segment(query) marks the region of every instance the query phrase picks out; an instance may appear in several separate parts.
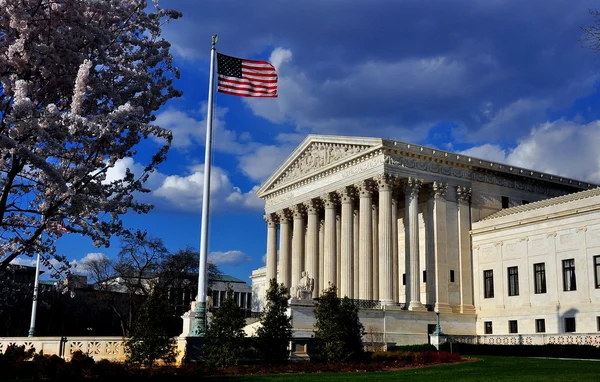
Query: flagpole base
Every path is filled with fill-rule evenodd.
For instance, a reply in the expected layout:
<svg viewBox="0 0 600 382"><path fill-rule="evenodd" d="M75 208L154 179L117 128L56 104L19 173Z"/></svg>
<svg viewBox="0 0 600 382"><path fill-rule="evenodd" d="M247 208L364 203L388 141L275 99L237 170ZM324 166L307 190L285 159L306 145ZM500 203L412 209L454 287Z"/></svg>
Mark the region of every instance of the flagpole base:
<svg viewBox="0 0 600 382"><path fill-rule="evenodd" d="M207 315L206 302L200 302L196 304L195 309L193 313L193 324L191 330L189 334L190 337L202 337L206 334L207 322Z"/></svg>

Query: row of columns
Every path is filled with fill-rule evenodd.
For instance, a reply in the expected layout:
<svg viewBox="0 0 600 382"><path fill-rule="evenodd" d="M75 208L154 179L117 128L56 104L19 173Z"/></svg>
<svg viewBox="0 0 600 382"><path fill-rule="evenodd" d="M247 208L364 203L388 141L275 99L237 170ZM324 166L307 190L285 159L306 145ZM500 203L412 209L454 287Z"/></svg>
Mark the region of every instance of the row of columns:
<svg viewBox="0 0 600 382"><path fill-rule="evenodd" d="M340 296L368 300L380 300L382 304L390 304L399 300L398 254L398 241L397 234L398 210L397 201L393 194L396 186L402 186L405 197L405 236L408 261L407 280L409 310L424 310L420 297L420 285L418 197L423 181L416 178L399 179L386 174L378 176L324 195L320 197L265 216L268 224L267 245L267 280L277 277L277 224L280 228L279 257L279 282L291 288L298 284L302 271L306 270L314 281L313 297L318 297L320 291L331 285L336 285ZM445 197L447 184L433 181L430 191L433 215L435 271L436 280L442 285L448 285L447 264L446 209ZM457 192L459 203L459 257L460 267L461 304L472 305L470 274L469 204L470 190L459 186ZM435 292L436 310L449 311L447 288L437 288ZM373 193L378 190L378 207L373 202ZM339 218L337 214L337 204L341 205ZM320 210L324 210L324 218L320 219Z"/></svg>

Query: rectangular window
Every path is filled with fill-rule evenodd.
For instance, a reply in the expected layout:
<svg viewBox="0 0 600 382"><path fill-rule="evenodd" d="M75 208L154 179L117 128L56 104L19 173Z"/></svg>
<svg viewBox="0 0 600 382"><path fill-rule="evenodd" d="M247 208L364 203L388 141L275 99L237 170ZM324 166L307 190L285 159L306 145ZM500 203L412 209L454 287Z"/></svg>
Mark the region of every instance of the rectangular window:
<svg viewBox="0 0 600 382"><path fill-rule="evenodd" d="M545 331L545 319L537 319L535 320L536 332L539 333L544 333Z"/></svg>
<svg viewBox="0 0 600 382"><path fill-rule="evenodd" d="M501 199L502 204L502 208L509 208L509 198L505 196L502 196Z"/></svg>
<svg viewBox="0 0 600 382"><path fill-rule="evenodd" d="M517 320L509 320L509 333L518 333L518 327Z"/></svg>
<svg viewBox="0 0 600 382"><path fill-rule="evenodd" d="M593 260L594 262L594 267L593 265L595 280L595 288L598 289L600 288L600 256L594 256Z"/></svg>
<svg viewBox="0 0 600 382"><path fill-rule="evenodd" d="M251 310L252 308L252 295L251 293L247 293L247 306L246 306L248 310Z"/></svg>
<svg viewBox="0 0 600 382"><path fill-rule="evenodd" d="M492 322L490 321L486 321L485 323L484 321L485 330L485 334L491 334L493 333L492 326Z"/></svg>
<svg viewBox="0 0 600 382"><path fill-rule="evenodd" d="M240 298L240 293L238 292L234 292L234 301L239 308L240 304L240 302L239 304Z"/></svg>
<svg viewBox="0 0 600 382"><path fill-rule="evenodd" d="M212 300L213 306L214 307L218 307L219 305L219 301L218 299L219 295L219 291L213 291L212 296L213 302Z"/></svg>
<svg viewBox="0 0 600 382"><path fill-rule="evenodd" d="M423 272L423 283L426 283L427 281L427 274L425 269Z"/></svg>
<svg viewBox="0 0 600 382"><path fill-rule="evenodd" d="M597 331L600 331L600 316L598 316L597 319Z"/></svg>
<svg viewBox="0 0 600 382"><path fill-rule="evenodd" d="M518 296L519 294L519 288L518 271L518 267L508 267L508 295L511 296Z"/></svg>
<svg viewBox="0 0 600 382"><path fill-rule="evenodd" d="M494 296L493 274L493 270L485 270L484 273L484 298L493 298Z"/></svg>
<svg viewBox="0 0 600 382"><path fill-rule="evenodd" d="M220 292L219 301L219 306L221 306L225 300L226 298L226 291L220 291L219 294Z"/></svg>
<svg viewBox="0 0 600 382"><path fill-rule="evenodd" d="M450 270L450 282L455 282L455 274L454 270Z"/></svg>
<svg viewBox="0 0 600 382"><path fill-rule="evenodd" d="M534 266L534 290L536 294L546 293L546 289L545 268L545 263L535 263Z"/></svg>
<svg viewBox="0 0 600 382"><path fill-rule="evenodd" d="M575 332L576 330L575 322L575 318L573 317L566 317L564 323L565 321L565 332Z"/></svg>
<svg viewBox="0 0 600 382"><path fill-rule="evenodd" d="M563 291L575 291L576 289L575 260L573 259L562 260L563 266Z"/></svg>
<svg viewBox="0 0 600 382"><path fill-rule="evenodd" d="M402 276L402 285L406 285L406 275L405 272Z"/></svg>

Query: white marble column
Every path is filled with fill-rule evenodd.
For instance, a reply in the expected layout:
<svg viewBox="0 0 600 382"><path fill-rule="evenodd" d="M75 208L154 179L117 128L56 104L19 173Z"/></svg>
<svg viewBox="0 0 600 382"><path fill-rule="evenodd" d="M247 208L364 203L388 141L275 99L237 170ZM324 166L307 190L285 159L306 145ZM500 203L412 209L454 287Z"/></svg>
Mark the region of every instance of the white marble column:
<svg viewBox="0 0 600 382"><path fill-rule="evenodd" d="M353 211L353 240L354 238L353 247L353 269L354 281L353 292L354 298L358 299L359 293L359 286L361 282L360 278L359 267L359 241L360 237L359 224L359 210L357 205L355 203Z"/></svg>
<svg viewBox="0 0 600 382"><path fill-rule="evenodd" d="M372 196L373 186L371 181L367 180L355 185L359 193L359 209L360 213L359 220L359 278L361 281L359 285L359 299L369 300L373 300L373 283L371 282L373 275L373 257L372 253L373 249L372 240Z"/></svg>
<svg viewBox="0 0 600 382"><path fill-rule="evenodd" d="M318 282L319 278L319 216L320 200L314 199L304 204L307 214L307 225L306 248L305 269L307 272L309 277L313 279L314 286L313 291L313 298L317 298L321 287Z"/></svg>
<svg viewBox="0 0 600 382"><path fill-rule="evenodd" d="M335 284L337 287L337 292L339 296L341 278L341 216L340 211L336 210L336 279ZM339 202L339 196L338 199Z"/></svg>
<svg viewBox="0 0 600 382"><path fill-rule="evenodd" d="M392 196L392 245L393 267L393 296L394 302L399 303L399 281L398 277L399 269L399 262L398 239L398 203L393 191Z"/></svg>
<svg viewBox="0 0 600 382"><path fill-rule="evenodd" d="M435 274L435 312L448 313L452 312L449 302L448 292L449 284L449 270L447 256L447 232L446 209L446 202L447 184L439 181L434 181L431 188L433 207L433 227Z"/></svg>
<svg viewBox="0 0 600 382"><path fill-rule="evenodd" d="M336 197L334 193L330 193L321 198L323 204L325 213L324 228L324 253L323 276L323 284L321 288L323 290L328 289L330 285L336 285L337 272L337 265L336 260L337 250L336 246L337 242L336 233Z"/></svg>
<svg viewBox="0 0 600 382"><path fill-rule="evenodd" d="M409 289L409 294L410 300L408 309L412 311L425 311L426 309L420 300L420 277L419 250L419 228L418 215L419 211L418 200L419 191L422 183L421 179L412 178L408 178L405 184L406 206L406 229L407 227L406 240L408 241L409 257L409 269L407 269L407 286Z"/></svg>
<svg viewBox="0 0 600 382"><path fill-rule="evenodd" d="M289 290L292 286L291 281L291 229L291 211L286 209L277 213L280 224L280 248L279 252L280 256L279 273L279 283L283 283Z"/></svg>
<svg viewBox="0 0 600 382"><path fill-rule="evenodd" d="M379 300L379 286L380 282L379 271L379 221L378 206L376 203L372 202L371 210L372 214L371 220L372 232L372 242L373 248L372 252L373 262L372 282L373 294L373 300ZM375 195L372 199L376 199Z"/></svg>
<svg viewBox="0 0 600 382"><path fill-rule="evenodd" d="M324 281L324 239L325 223L324 219L320 219L319 222L319 259L318 284L319 286L318 295L320 295L323 289Z"/></svg>
<svg viewBox="0 0 600 382"><path fill-rule="evenodd" d="M458 232L459 262L460 270L459 274L460 280L460 313L475 313L473 300L472 279L471 247L470 242L470 209L471 189L466 187L457 186L458 212Z"/></svg>
<svg viewBox="0 0 600 382"><path fill-rule="evenodd" d="M393 242L392 217L392 189L395 178L387 174L382 174L377 177L379 196L379 249L379 299L383 305L388 305L394 303L394 284L393 282L394 276Z"/></svg>
<svg viewBox="0 0 600 382"><path fill-rule="evenodd" d="M268 214L264 216L267 223L267 243L266 266L266 281L269 283L272 278L277 279L277 224L278 222L276 214Z"/></svg>
<svg viewBox="0 0 600 382"><path fill-rule="evenodd" d="M291 279L292 287L296 287L299 283L301 277L301 273L305 270L305 208L301 203L292 207L293 215L293 232L292 236L293 240L292 255L292 270Z"/></svg>
<svg viewBox="0 0 600 382"><path fill-rule="evenodd" d="M353 251L354 241L353 235L354 231L353 222L353 210L354 190L350 187L346 187L337 193L341 203L341 253L339 297L343 297L354 298L354 288L353 259L354 255Z"/></svg>

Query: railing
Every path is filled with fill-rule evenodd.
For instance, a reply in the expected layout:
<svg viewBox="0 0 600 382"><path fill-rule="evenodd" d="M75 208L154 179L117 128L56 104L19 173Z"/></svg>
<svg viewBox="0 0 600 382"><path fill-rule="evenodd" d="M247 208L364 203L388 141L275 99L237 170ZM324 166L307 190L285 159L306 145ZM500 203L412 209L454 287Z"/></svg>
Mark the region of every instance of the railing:
<svg viewBox="0 0 600 382"><path fill-rule="evenodd" d="M0 354L5 352L8 347L13 346L24 346L25 350L34 349L36 353L42 353L46 355L56 355L62 358L69 360L76 351L80 351L90 356L96 361L103 359L111 361L124 361L126 358L124 342L127 338L119 337L0 337ZM176 362L180 362L184 352L185 340L180 338L176 338L177 344L178 358Z"/></svg>

